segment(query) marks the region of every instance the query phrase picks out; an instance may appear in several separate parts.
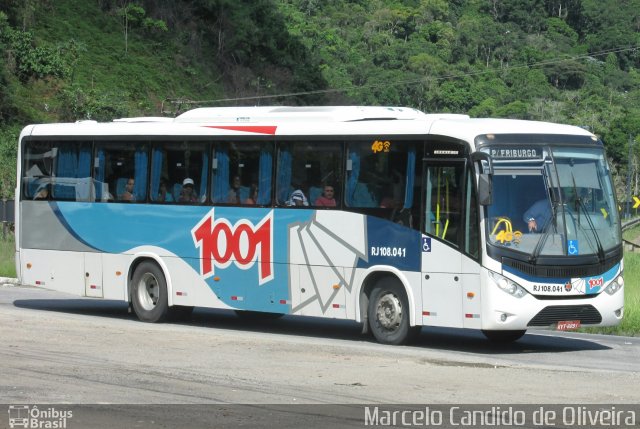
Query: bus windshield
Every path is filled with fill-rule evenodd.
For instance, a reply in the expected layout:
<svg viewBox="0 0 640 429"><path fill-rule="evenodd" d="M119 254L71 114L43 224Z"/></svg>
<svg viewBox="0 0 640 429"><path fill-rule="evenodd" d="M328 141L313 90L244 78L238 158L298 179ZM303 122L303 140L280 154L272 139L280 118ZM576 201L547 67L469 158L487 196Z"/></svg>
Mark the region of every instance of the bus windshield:
<svg viewBox="0 0 640 429"><path fill-rule="evenodd" d="M493 179L494 203L486 208L487 235L491 244L527 254L534 260L539 256L564 255L568 256L595 255L603 258L606 251L620 245L621 235L618 225L618 217L613 188L603 150L599 148L544 147L537 156L526 159L494 159L494 175Z"/></svg>

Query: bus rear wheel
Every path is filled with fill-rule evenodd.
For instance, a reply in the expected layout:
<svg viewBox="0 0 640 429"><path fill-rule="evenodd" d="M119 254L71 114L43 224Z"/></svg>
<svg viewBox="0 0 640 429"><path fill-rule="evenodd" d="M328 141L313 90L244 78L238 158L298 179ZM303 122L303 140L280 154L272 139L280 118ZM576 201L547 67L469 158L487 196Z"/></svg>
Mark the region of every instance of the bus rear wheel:
<svg viewBox="0 0 640 429"><path fill-rule="evenodd" d="M514 342L521 338L526 332L526 330L482 330L482 332L489 341L496 343L500 343L504 344Z"/></svg>
<svg viewBox="0 0 640 429"><path fill-rule="evenodd" d="M378 281L371 293L368 310L368 318L371 331L376 339L379 343L394 345L404 344L416 337L420 330L420 326L411 327L409 320L409 309L408 300L403 287L396 281L390 278L385 278Z"/></svg>
<svg viewBox="0 0 640 429"><path fill-rule="evenodd" d="M166 280L164 274L160 268L154 263L146 261L141 263L135 270L132 280L131 300L134 311L137 316L141 321L153 323L160 322L166 320L169 310L168 304Z"/></svg>

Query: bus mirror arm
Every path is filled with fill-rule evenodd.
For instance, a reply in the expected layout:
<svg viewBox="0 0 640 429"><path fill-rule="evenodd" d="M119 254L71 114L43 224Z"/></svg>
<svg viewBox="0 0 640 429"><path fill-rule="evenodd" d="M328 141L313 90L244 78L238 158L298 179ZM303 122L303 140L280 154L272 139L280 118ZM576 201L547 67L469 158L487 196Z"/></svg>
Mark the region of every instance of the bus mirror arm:
<svg viewBox="0 0 640 429"><path fill-rule="evenodd" d="M479 175L478 184L478 200L479 204L483 206L487 206L492 204L492 175L484 173Z"/></svg>
<svg viewBox="0 0 640 429"><path fill-rule="evenodd" d="M478 182L478 196L479 204L483 206L487 206L492 204L492 186L493 166L491 156L484 152L474 152L471 156L471 161L478 164L479 175ZM482 161L485 161L489 170L485 174Z"/></svg>
<svg viewBox="0 0 640 429"><path fill-rule="evenodd" d="M478 162L479 170L481 174L484 170L482 163L483 160L487 163L488 169L487 173L490 175L494 175L492 159L488 153L484 152L475 152L471 154L471 160L474 164Z"/></svg>

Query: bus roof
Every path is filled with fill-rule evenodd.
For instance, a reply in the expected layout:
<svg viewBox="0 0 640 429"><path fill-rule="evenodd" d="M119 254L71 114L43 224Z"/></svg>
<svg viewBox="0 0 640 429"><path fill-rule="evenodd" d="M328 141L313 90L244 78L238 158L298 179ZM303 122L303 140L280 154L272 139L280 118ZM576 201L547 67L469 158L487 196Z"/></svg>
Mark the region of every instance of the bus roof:
<svg viewBox="0 0 640 429"><path fill-rule="evenodd" d="M75 123L34 125L23 129L23 135L40 136L90 136L94 137L117 136L242 136L271 135L294 136L368 135L439 135L452 137L472 143L476 136L486 134L559 134L593 136L590 132L578 127L553 123L506 119L475 119L461 114L426 114L416 109L403 107L351 106L323 106L309 107L259 106L255 107L225 107L193 109L174 118L158 117L121 118L107 123L99 123L95 121L79 121Z"/></svg>
<svg viewBox="0 0 640 429"><path fill-rule="evenodd" d="M545 122L523 120L507 119L481 118L469 118L462 120L451 118L444 118L441 120L433 122L429 132L432 135L443 135L459 139L465 141L473 142L476 137L480 135L493 134L537 134L560 135L574 135L596 137L590 132L577 126Z"/></svg>
<svg viewBox="0 0 640 429"><path fill-rule="evenodd" d="M239 123L250 123L268 121L285 122L294 121L317 122L344 122L382 120L417 120L424 119L425 113L412 108L402 107L362 106L303 106L299 107L283 106L257 106L255 107L233 107L197 108L184 113L175 118L174 122L185 123L228 122Z"/></svg>

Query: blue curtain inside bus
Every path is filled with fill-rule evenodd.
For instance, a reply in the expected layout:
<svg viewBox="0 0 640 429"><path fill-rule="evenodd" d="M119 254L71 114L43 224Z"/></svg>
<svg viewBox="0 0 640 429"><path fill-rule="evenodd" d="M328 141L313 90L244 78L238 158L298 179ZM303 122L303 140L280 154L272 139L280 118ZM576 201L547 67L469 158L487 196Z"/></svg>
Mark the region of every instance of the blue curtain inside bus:
<svg viewBox="0 0 640 429"><path fill-rule="evenodd" d="M229 191L229 157L227 148L221 148L216 150L216 166L215 173L213 176L213 181L212 186L213 194L212 199L214 203L222 203L227 202L227 199Z"/></svg>
<svg viewBox="0 0 640 429"><path fill-rule="evenodd" d="M259 167L259 177L258 194L257 205L266 205L270 203L271 184L272 168L272 156L270 152L266 150L262 150L260 154Z"/></svg>
<svg viewBox="0 0 640 429"><path fill-rule="evenodd" d="M279 152L278 167L277 190L277 194L278 202L281 203L285 202L289 197L291 191L292 167L292 156L290 151L284 149Z"/></svg>
<svg viewBox="0 0 640 429"><path fill-rule="evenodd" d="M416 154L415 149L411 149L407 155L406 185L405 194L404 208L411 208L413 203L413 197L415 174L415 170Z"/></svg>
<svg viewBox="0 0 640 429"><path fill-rule="evenodd" d="M56 174L56 178L76 178L78 163L77 155L75 149L70 147L63 147L58 149L57 155ZM55 199L75 199L75 184L61 182L55 184L53 188L53 195Z"/></svg>
<svg viewBox="0 0 640 429"><path fill-rule="evenodd" d="M88 146L84 146L80 148L78 159L78 178L85 178L91 176L91 148Z"/></svg>
<svg viewBox="0 0 640 429"><path fill-rule="evenodd" d="M140 201L146 199L146 190L147 168L148 159L146 151L139 149L135 153L134 157L135 163L135 172L134 177L135 181L134 186L134 193L136 200Z"/></svg>
<svg viewBox="0 0 640 429"><path fill-rule="evenodd" d="M163 152L161 149L155 148L152 153L151 172L151 193L150 197L152 201L156 201L158 196L161 177L162 172L163 158Z"/></svg>

